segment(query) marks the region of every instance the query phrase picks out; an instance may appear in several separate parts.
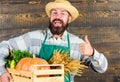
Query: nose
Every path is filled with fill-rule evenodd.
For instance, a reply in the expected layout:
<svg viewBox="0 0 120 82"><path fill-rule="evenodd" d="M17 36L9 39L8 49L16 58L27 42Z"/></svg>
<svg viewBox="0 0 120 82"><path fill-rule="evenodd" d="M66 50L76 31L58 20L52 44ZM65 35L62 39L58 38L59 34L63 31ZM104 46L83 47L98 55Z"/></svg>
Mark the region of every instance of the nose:
<svg viewBox="0 0 120 82"><path fill-rule="evenodd" d="M57 13L56 16L56 18L61 18L61 14L59 13Z"/></svg>

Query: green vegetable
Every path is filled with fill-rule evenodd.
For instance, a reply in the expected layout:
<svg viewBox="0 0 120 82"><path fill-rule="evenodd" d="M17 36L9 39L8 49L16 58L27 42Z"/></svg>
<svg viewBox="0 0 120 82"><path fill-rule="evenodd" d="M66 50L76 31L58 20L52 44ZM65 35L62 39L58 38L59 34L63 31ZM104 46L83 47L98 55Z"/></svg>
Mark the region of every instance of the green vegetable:
<svg viewBox="0 0 120 82"><path fill-rule="evenodd" d="M32 55L28 52L30 51L25 51L17 50L14 50L10 51L10 52L9 56L5 59L6 61L6 67L9 68L15 68L17 64L20 60L21 59L25 57L31 57Z"/></svg>

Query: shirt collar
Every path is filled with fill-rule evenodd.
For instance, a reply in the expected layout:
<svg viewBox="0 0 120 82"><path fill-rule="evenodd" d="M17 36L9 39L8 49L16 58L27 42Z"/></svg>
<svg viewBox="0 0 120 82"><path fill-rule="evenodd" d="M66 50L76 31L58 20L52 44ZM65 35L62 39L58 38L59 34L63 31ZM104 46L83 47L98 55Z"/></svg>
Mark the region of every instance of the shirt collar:
<svg viewBox="0 0 120 82"><path fill-rule="evenodd" d="M68 32L66 30L61 37L60 38L60 39L65 40L67 40L67 36ZM53 36L50 30L48 28L47 31L47 35L48 39L53 38Z"/></svg>

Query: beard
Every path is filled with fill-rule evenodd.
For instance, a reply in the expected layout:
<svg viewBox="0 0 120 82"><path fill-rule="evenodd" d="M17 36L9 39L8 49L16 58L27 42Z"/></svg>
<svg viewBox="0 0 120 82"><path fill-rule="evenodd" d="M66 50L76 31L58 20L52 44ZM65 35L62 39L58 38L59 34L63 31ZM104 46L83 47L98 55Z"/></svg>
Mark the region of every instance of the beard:
<svg viewBox="0 0 120 82"><path fill-rule="evenodd" d="M49 20L49 28L52 34L54 35L58 35L63 34L65 30L66 30L68 26L68 22L64 23L62 20L58 19L54 19L51 23ZM56 21L58 21L63 25L59 26L54 26L54 24L52 24Z"/></svg>

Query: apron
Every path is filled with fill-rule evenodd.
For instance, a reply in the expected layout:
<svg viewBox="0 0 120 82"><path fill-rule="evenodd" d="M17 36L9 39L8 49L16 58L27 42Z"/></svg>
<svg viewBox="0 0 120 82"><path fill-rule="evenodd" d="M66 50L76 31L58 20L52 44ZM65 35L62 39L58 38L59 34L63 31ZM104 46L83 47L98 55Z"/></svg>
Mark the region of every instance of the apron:
<svg viewBox="0 0 120 82"><path fill-rule="evenodd" d="M69 52L68 52L70 55L70 51L69 48L70 50L70 44L69 35L67 34L68 47L55 45L47 44L45 44L47 37L47 35L46 35L41 47L39 54L39 57L45 59L47 61L52 57L53 53L54 50L58 49L62 50L67 51L69 50ZM64 77L64 82L70 82L70 73L67 73L67 77L68 78Z"/></svg>

